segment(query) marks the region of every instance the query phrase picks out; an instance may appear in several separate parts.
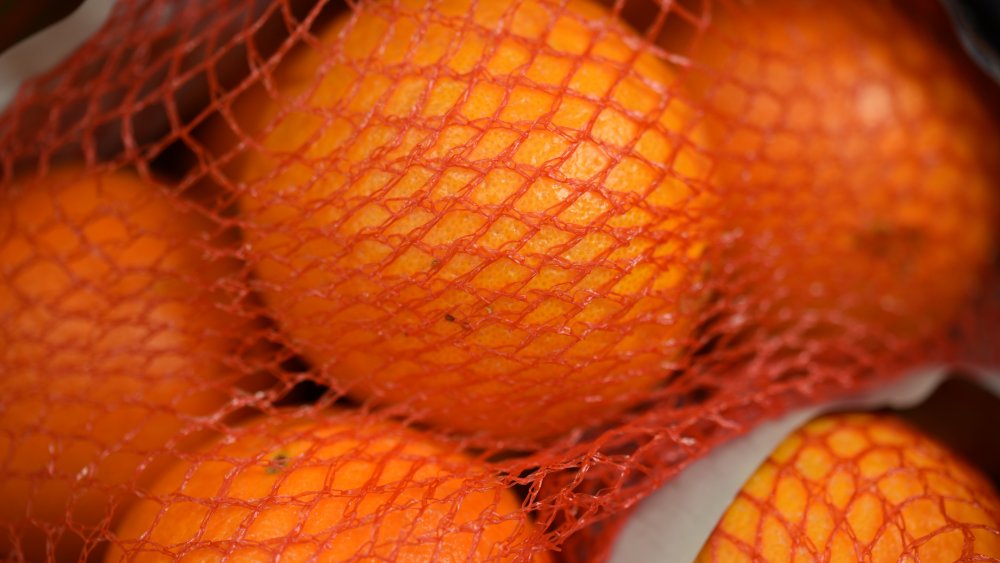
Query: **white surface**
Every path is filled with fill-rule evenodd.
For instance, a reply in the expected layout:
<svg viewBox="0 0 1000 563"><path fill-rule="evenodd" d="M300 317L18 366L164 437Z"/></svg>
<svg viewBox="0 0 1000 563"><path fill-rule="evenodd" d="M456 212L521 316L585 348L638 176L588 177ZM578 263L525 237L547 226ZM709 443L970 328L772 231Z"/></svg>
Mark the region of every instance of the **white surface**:
<svg viewBox="0 0 1000 563"><path fill-rule="evenodd" d="M108 17L116 0L87 0L68 17L10 48L0 55L0 111L6 108L14 96L20 84L25 80L40 74L54 66L68 55L101 27Z"/></svg>
<svg viewBox="0 0 1000 563"><path fill-rule="evenodd" d="M610 561L615 562L688 562L693 560L724 511L747 478L789 432L810 419L810 412L801 411L790 414L781 420L764 423L745 436L716 448L707 457L695 462L679 475L640 504L618 536Z"/></svg>
<svg viewBox="0 0 1000 563"><path fill-rule="evenodd" d="M931 395L945 377L944 368L929 368L902 381L836 403L794 411L779 419L762 424L741 438L717 448L700 460L691 464L687 469L641 503L620 532L610 558L611 563L655 562L672 563L693 561L717 523L745 481L787 435L809 420L825 412L846 409L873 409L882 407L905 408L917 405ZM1000 397L1000 377L995 376L980 378Z"/></svg>
<svg viewBox="0 0 1000 563"><path fill-rule="evenodd" d="M977 379L978 384L990 391L996 396L1000 397L1000 373L994 373L984 370L978 374Z"/></svg>

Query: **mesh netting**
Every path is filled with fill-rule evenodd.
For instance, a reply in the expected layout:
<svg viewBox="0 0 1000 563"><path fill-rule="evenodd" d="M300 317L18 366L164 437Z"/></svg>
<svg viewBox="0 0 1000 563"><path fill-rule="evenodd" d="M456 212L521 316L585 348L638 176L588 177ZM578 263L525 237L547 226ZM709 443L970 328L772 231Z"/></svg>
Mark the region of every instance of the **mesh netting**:
<svg viewBox="0 0 1000 563"><path fill-rule="evenodd" d="M989 560L1000 556L1000 539L995 532L1000 522L1000 499L987 479L945 448L899 420L889 416L835 415L814 420L789 436L746 483L718 525L696 561L784 560L955 561Z"/></svg>
<svg viewBox="0 0 1000 563"><path fill-rule="evenodd" d="M220 558L384 558L573 560L601 558L627 508L712 448L773 415L879 384L927 362L996 363L1000 330L997 235L1000 135L985 100L998 92L967 67L933 3L769 1L409 0L358 2L122 0L104 27L57 68L25 85L0 120L0 375L0 549L16 559Z"/></svg>

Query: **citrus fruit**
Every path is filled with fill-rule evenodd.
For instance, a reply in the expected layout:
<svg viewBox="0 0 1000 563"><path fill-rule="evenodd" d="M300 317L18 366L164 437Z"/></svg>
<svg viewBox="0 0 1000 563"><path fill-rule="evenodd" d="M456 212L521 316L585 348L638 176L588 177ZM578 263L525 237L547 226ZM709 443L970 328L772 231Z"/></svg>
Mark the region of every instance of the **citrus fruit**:
<svg viewBox="0 0 1000 563"><path fill-rule="evenodd" d="M133 483L156 465L156 453L182 443L198 417L215 413L227 399L220 383L223 357L230 352L229 337L239 335L240 323L224 314L220 307L226 297L219 280L234 270L233 263L208 257L212 229L207 219L180 210L160 191L130 172L91 173L68 165L37 179L19 179L0 192L0 476L0 550L12 550L30 560L44 560L48 548L59 559L75 559L84 543L111 518L113 505L123 501Z"/></svg>
<svg viewBox="0 0 1000 563"><path fill-rule="evenodd" d="M726 260L744 279L730 287L734 299L748 299L765 322L854 333L856 339L883 338L892 333L909 339L937 332L953 321L977 290L996 249L999 135L976 91L943 49L885 3L857 1L837 2L775 0L726 4L698 45L688 82L711 114L713 145L721 155L718 182L726 184L729 224L737 242Z"/></svg>
<svg viewBox="0 0 1000 563"><path fill-rule="evenodd" d="M444 428L503 438L543 439L612 416L644 396L681 357L699 307L697 287L704 244L700 218L708 200L698 182L708 165L692 143L697 127L684 103L670 92L673 76L662 62L641 49L636 35L589 0L479 2L448 0L441 2L371 2L335 22L281 61L272 75L230 110L228 122L252 137L237 177L245 232L262 295L291 342L323 376L358 398L409 405L411 412Z"/></svg>
<svg viewBox="0 0 1000 563"><path fill-rule="evenodd" d="M716 526L697 561L829 561L833 562L968 561L1000 557L1000 497L986 478L944 447L893 416L861 414L821 416L790 435L752 475Z"/></svg>
<svg viewBox="0 0 1000 563"><path fill-rule="evenodd" d="M311 413L298 419L273 415L236 429L227 439L208 443L188 459L171 467L150 489L150 498L137 503L122 522L106 561L219 561L226 559L245 561L469 561L514 559L503 549L515 550L533 531L516 497L477 463L394 423L373 422L355 413ZM548 561L548 556L540 552L533 560Z"/></svg>

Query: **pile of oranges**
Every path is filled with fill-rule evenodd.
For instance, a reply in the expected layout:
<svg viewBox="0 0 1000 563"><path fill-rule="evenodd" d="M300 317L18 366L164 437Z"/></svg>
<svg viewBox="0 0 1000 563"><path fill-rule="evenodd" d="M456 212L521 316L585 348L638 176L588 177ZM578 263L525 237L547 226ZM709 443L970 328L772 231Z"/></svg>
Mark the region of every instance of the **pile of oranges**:
<svg viewBox="0 0 1000 563"><path fill-rule="evenodd" d="M975 299L1000 247L1000 133L977 90L948 53L892 8L881 2L785 0L721 3L690 46L677 35L642 36L596 0L371 0L321 25L299 27L282 52L221 101L195 136L203 164L199 190L219 206L185 195L147 169L64 159L12 177L0 194L0 550L34 560L400 560L554 560L544 528L488 461L491 453L535 450L621 421L695 361L710 321L751 342L774 342L810 362L836 356L852 343L869 354L940 337ZM814 422L789 440L747 485L700 555L705 560L885 557L1000 556L1000 501L985 477L940 446L887 418L850 417ZM293 355L340 403L302 410L272 404L288 383L280 364ZM877 488L872 512L837 499L865 484ZM868 446L890 448L894 454L865 462ZM915 496L946 508L906 508ZM938 522L955 534L929 541Z"/></svg>

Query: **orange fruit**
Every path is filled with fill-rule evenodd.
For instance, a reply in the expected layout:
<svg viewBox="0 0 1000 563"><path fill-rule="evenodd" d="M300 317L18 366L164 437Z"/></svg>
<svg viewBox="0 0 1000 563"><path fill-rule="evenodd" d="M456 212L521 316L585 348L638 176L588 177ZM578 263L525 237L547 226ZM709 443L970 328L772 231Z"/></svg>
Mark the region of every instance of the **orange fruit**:
<svg viewBox="0 0 1000 563"><path fill-rule="evenodd" d="M262 295L289 338L322 375L359 398L409 404L412 412L444 428L503 438L541 439L612 416L643 397L682 354L698 310L699 260L706 242L699 228L707 200L698 183L708 166L692 143L697 126L683 102L669 91L673 77L666 65L639 47L640 38L590 0L477 2L458 0L432 2L368 2L283 59L264 87L248 94L228 112L228 122L253 138L247 145L260 148L237 158L245 232Z"/></svg>
<svg viewBox="0 0 1000 563"><path fill-rule="evenodd" d="M91 173L70 165L38 179L18 180L0 192L0 496L0 550L19 553L29 560L44 560L47 553L61 559L76 559L85 540L92 541L143 473L154 470L157 454L179 446L201 416L213 414L226 402L222 361L241 325L217 307L226 300L218 279L233 272L233 263L207 257L212 225L204 218L179 210L167 196L129 172Z"/></svg>
<svg viewBox="0 0 1000 563"><path fill-rule="evenodd" d="M114 548L105 560L154 561L344 561L448 561L513 560L513 553L534 529L521 510L520 501L474 461L397 424L373 422L360 415L343 413L309 414L302 418L271 416L237 429L225 440L210 442L190 458L173 466L151 487L150 497L135 505L118 530ZM537 553L533 561L550 561L547 553Z"/></svg>
<svg viewBox="0 0 1000 563"><path fill-rule="evenodd" d="M790 435L752 475L719 522L696 561L828 561L832 562L967 561L1000 558L1000 497L986 478L943 446L894 417L886 415L855 414L826 416L812 421Z"/></svg>
<svg viewBox="0 0 1000 563"><path fill-rule="evenodd" d="M688 82L712 115L714 144L723 158L717 182L726 184L729 225L743 236L727 259L743 277L730 288L733 299L749 299L766 322L855 332L856 339L884 338L893 333L909 338L927 336L952 322L979 288L980 281L996 250L1000 135L974 90L944 50L884 3L860 1L763 0L723 6L697 48Z"/></svg>

